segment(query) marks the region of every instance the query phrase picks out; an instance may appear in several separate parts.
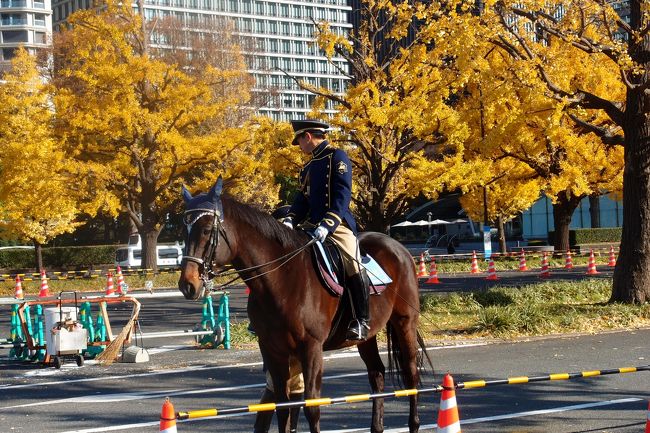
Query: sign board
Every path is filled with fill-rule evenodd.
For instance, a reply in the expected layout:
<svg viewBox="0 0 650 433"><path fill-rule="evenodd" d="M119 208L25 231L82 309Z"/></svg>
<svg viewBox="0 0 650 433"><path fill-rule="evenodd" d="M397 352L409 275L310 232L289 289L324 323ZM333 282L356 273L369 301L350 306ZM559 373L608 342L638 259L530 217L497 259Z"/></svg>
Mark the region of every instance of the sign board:
<svg viewBox="0 0 650 433"><path fill-rule="evenodd" d="M484 252L484 256L487 261L491 256L492 251L491 244L491 231L489 226L484 226L483 229Z"/></svg>

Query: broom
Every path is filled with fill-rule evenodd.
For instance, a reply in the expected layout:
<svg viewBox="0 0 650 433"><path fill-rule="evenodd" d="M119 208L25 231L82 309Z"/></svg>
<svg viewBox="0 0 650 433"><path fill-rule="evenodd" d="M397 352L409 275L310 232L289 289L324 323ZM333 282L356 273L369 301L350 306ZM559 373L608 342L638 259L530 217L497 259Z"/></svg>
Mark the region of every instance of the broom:
<svg viewBox="0 0 650 433"><path fill-rule="evenodd" d="M104 351L95 358L101 365L110 365L115 361L121 349L130 333L133 329L139 313L140 308L140 304L135 298L131 298L134 303L134 309L131 317L116 338L108 345Z"/></svg>

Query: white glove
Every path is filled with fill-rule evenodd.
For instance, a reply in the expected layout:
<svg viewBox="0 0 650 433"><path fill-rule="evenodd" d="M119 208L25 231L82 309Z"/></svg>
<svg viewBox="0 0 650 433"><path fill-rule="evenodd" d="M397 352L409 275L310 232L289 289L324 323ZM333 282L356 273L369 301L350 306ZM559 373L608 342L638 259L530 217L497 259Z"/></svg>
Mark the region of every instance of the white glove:
<svg viewBox="0 0 650 433"><path fill-rule="evenodd" d="M292 220L289 218L287 218L283 220L282 223L283 224L289 228L291 229L295 228L293 226Z"/></svg>
<svg viewBox="0 0 650 433"><path fill-rule="evenodd" d="M318 226L314 231L313 234L315 239L322 243L323 242L324 242L329 232L326 228L322 226Z"/></svg>

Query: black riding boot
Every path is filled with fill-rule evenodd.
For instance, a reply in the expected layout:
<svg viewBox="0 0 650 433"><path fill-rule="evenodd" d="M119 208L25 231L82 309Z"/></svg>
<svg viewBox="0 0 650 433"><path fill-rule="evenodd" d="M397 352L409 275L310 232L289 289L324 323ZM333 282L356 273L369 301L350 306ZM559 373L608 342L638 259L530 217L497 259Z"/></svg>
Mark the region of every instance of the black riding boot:
<svg viewBox="0 0 650 433"><path fill-rule="evenodd" d="M300 407L290 408L290 433L297 433L297 429L300 412ZM304 393L293 393L295 394L290 394L289 399L291 401L303 401Z"/></svg>
<svg viewBox="0 0 650 433"><path fill-rule="evenodd" d="M261 411L257 413L254 426L254 433L268 433L270 428L274 412L275 411ZM260 400L260 403L269 403L274 401L274 393L267 388L265 388L264 392Z"/></svg>
<svg viewBox="0 0 650 433"><path fill-rule="evenodd" d="M366 340L369 328L369 308L368 304L369 300L367 278L364 270L350 278L348 290L351 296L353 307L353 315L354 319L349 324L346 336L346 340Z"/></svg>

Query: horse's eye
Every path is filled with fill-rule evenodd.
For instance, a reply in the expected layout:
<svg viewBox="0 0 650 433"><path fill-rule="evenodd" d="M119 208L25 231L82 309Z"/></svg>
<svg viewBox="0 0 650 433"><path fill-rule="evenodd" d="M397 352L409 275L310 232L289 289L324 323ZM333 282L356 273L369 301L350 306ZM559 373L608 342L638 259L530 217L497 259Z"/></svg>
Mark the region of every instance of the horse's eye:
<svg viewBox="0 0 650 433"><path fill-rule="evenodd" d="M206 228L202 230L202 234L203 236L207 236L210 235L211 231L211 230Z"/></svg>

